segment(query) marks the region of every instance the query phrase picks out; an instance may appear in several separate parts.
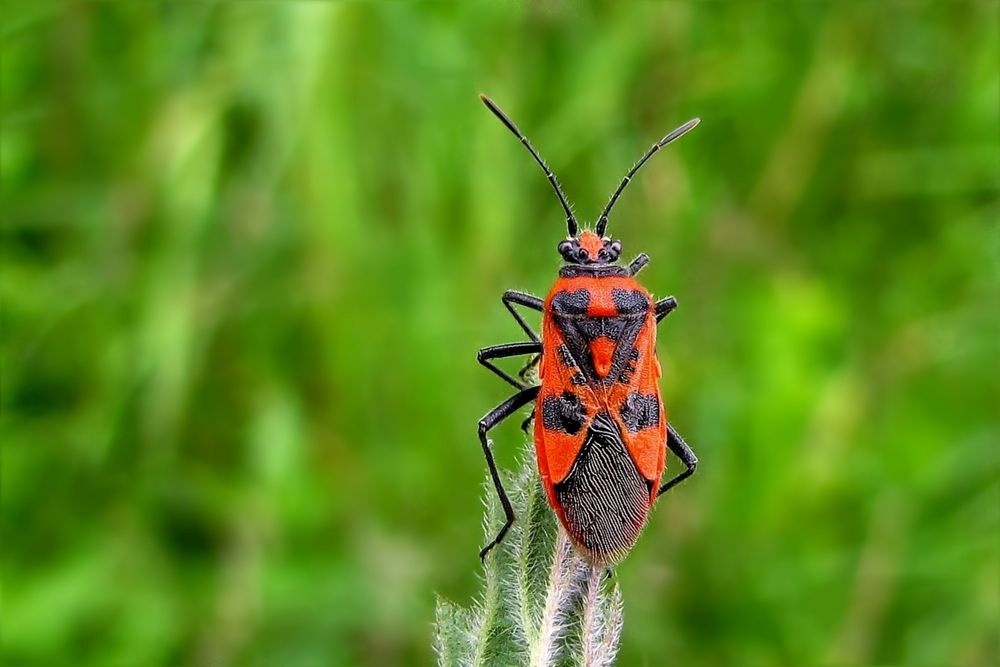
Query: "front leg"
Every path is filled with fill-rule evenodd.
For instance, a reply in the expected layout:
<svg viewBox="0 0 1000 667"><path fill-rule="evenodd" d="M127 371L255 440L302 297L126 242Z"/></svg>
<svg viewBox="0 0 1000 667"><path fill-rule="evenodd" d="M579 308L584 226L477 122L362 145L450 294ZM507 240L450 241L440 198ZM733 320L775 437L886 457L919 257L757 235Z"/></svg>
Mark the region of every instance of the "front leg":
<svg viewBox="0 0 1000 667"><path fill-rule="evenodd" d="M515 304L523 306L542 313L544 306L544 302L539 298L529 294L514 290L507 290L502 297L502 302L517 322L534 343L541 342L537 334L514 307Z"/></svg>
<svg viewBox="0 0 1000 667"><path fill-rule="evenodd" d="M640 272L649 262L649 256L645 253L640 253L628 266L629 275L634 276Z"/></svg>

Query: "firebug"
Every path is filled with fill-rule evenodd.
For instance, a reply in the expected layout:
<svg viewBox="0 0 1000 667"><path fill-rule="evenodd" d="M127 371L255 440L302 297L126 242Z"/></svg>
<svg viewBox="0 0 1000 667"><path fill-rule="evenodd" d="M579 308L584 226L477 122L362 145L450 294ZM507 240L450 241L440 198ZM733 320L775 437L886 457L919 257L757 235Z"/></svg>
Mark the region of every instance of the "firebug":
<svg viewBox="0 0 1000 667"><path fill-rule="evenodd" d="M577 549L595 564L609 565L621 560L634 545L658 496L695 473L698 458L667 420L659 389L661 370L655 350L657 324L678 305L674 296L656 300L634 277L650 260L644 252L626 265L619 263L623 244L605 235L611 210L635 174L656 151L696 127L698 118L687 122L653 145L625 175L592 229L582 231L555 176L521 132L493 101L483 95L480 99L521 142L543 170L565 212L568 235L557 247L564 263L545 300L519 291L506 290L501 301L530 340L491 346L479 350L477 361L518 390L479 421L477 433L507 520L497 535L480 553L481 559L502 540L516 518L494 461L487 432L531 402L536 404L524 427L534 420L534 441L537 464L548 501ZM516 378L495 365L493 360L530 354L527 365ZM682 461L686 469L661 485L667 449ZM515 306L542 312L542 331L539 337ZM526 372L536 364L540 384L528 386Z"/></svg>

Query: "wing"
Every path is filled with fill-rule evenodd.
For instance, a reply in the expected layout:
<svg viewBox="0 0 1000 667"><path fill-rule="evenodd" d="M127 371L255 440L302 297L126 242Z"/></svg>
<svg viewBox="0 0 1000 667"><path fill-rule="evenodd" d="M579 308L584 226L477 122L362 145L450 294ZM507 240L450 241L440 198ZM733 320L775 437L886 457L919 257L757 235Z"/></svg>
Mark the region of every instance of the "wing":
<svg viewBox="0 0 1000 667"><path fill-rule="evenodd" d="M627 448L640 473L648 480L658 483L663 471L666 448L667 421L659 390L661 370L656 354L656 329L654 316L650 314L646 317L630 349L620 351L628 355L627 382L617 382L606 395L602 408L612 416L620 429Z"/></svg>
<svg viewBox="0 0 1000 667"><path fill-rule="evenodd" d="M566 477L582 446L591 420L597 409L598 402L592 390L587 384L581 368L570 352L562 333L549 315L544 318L542 336L544 353L540 369L541 387L536 406L535 433L536 453L540 471L550 493L549 485L558 483Z"/></svg>

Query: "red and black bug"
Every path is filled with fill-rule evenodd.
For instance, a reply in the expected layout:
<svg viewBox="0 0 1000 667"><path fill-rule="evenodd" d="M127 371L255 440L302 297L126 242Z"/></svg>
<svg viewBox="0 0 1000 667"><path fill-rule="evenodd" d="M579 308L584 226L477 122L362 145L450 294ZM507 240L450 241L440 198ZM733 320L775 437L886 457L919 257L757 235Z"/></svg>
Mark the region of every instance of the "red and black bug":
<svg viewBox="0 0 1000 667"><path fill-rule="evenodd" d="M492 428L532 401L537 404L524 426L534 419L534 441L538 467L549 502L577 548L596 564L611 564L623 558L635 543L658 496L694 473L698 458L667 421L658 386L661 370L655 351L656 325L678 305L673 296L655 301L634 277L650 260L643 252L627 265L618 264L622 243L605 235L610 211L634 175L654 153L695 127L700 120L693 119L656 142L628 172L596 222L594 230L582 232L555 177L513 122L485 95L480 99L527 148L552 185L565 213L568 235L557 247L564 263L546 299L509 289L501 301L531 340L481 348L477 360L519 391L480 419L477 432L507 519L497 537L479 552L481 559L502 540L516 518L498 473L487 435ZM492 360L523 355L532 355L518 379L496 366ZM660 486L667 448L682 460L687 469ZM543 313L541 338L514 307L521 306ZM524 381L527 370L537 363L540 385L530 386Z"/></svg>

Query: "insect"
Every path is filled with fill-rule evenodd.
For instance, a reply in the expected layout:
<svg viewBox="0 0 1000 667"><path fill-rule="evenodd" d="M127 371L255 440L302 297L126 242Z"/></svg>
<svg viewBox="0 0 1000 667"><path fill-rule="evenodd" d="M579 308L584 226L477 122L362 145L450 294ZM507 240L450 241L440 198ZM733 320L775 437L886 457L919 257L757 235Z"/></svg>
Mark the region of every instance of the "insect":
<svg viewBox="0 0 1000 667"><path fill-rule="evenodd" d="M678 305L672 296L655 301L634 277L650 260L643 252L627 265L619 264L623 244L605 235L611 210L637 171L660 149L694 128L700 121L694 118L656 142L626 174L592 229L582 231L555 176L518 128L491 99L481 94L482 101L521 142L543 170L565 213L568 236L556 247L564 262L545 300L513 289L505 292L501 301L530 340L486 347L478 351L478 362L518 390L478 422L478 435L506 520L498 535L479 552L482 559L501 542L516 518L494 462L488 431L534 400L534 411L522 425L525 430L534 419L534 443L538 468L549 502L577 549L595 564L612 564L622 559L635 544L657 497L696 472L697 456L667 421L658 385L661 372L655 349L657 324ZM530 354L529 360L516 378L497 366L494 360ZM680 459L686 468L661 486L667 448ZM540 338L516 306L542 312L542 333ZM526 372L536 364L540 385L528 386Z"/></svg>

